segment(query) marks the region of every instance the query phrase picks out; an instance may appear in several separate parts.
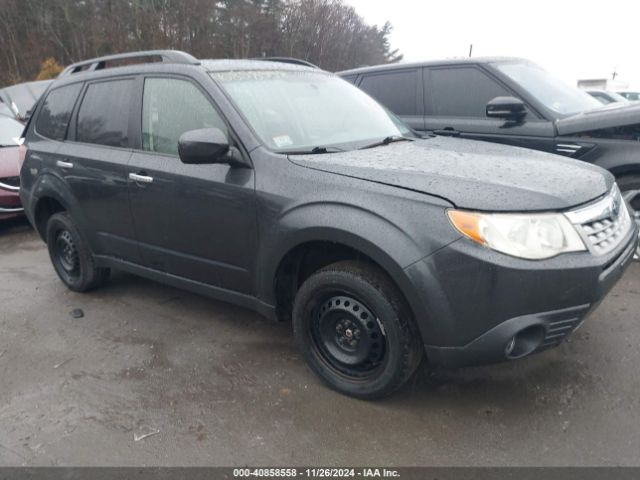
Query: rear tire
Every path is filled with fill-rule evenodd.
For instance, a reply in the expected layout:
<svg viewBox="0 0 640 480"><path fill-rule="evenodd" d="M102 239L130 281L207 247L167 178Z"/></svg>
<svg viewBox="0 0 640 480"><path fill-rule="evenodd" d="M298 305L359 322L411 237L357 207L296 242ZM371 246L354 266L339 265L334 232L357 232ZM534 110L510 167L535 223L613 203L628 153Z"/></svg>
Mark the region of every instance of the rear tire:
<svg viewBox="0 0 640 480"><path fill-rule="evenodd" d="M407 304L397 288L384 272L374 266L362 262L342 261L328 266L311 275L302 285L296 295L293 312L293 323L295 339L308 365L330 387L344 394L363 399L372 399L386 396L400 387L412 376L422 359L424 347Z"/></svg>
<svg viewBox="0 0 640 480"><path fill-rule="evenodd" d="M96 267L94 259L86 241L70 216L67 212L60 212L51 216L47 223L46 232L46 238L49 255L55 270L61 280L71 291L84 292L97 288L107 280L110 274L110 269Z"/></svg>

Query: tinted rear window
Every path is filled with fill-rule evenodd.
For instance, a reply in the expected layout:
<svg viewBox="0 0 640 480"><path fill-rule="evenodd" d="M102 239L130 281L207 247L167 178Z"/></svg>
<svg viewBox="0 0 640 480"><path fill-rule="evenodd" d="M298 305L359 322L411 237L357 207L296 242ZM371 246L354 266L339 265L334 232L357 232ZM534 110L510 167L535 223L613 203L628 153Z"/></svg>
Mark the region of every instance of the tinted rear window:
<svg viewBox="0 0 640 480"><path fill-rule="evenodd" d="M432 69L430 73L431 99L431 110L429 114L439 116L486 117L486 106L489 101L499 96L507 96L511 95L506 89L477 68L469 67L462 68L438 69ZM427 82L426 88L430 87Z"/></svg>
<svg viewBox="0 0 640 480"><path fill-rule="evenodd" d="M47 96L36 120L36 130L39 134L52 139L62 141L65 137L68 125L76 98L81 88L81 84L74 84L52 90Z"/></svg>
<svg viewBox="0 0 640 480"><path fill-rule="evenodd" d="M361 82L360 88L379 101L393 112L399 115L417 115L417 70L402 71L380 74L366 75Z"/></svg>
<svg viewBox="0 0 640 480"><path fill-rule="evenodd" d="M76 141L117 147L129 147L129 137L128 133L130 108L133 90L133 79L124 79L90 84L87 89L78 113L76 137Z"/></svg>

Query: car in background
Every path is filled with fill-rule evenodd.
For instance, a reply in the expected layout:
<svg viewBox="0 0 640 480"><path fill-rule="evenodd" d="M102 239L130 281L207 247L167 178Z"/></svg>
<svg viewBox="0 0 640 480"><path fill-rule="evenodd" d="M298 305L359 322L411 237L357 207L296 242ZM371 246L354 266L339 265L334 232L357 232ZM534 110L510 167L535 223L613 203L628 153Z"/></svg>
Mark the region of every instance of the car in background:
<svg viewBox="0 0 640 480"><path fill-rule="evenodd" d="M44 80L42 81L37 81L22 83L0 89L0 114L13 117L20 121L24 121L28 118L33 107L42 94L46 91L52 80Z"/></svg>
<svg viewBox="0 0 640 480"><path fill-rule="evenodd" d="M588 94L595 98L599 101L604 105L615 103L625 103L629 102L629 100L615 92L603 90L585 90Z"/></svg>
<svg viewBox="0 0 640 480"><path fill-rule="evenodd" d="M21 123L11 118L0 116L0 221L23 215L23 209L21 205L19 196L20 152L20 148L16 140L21 136L24 127Z"/></svg>
<svg viewBox="0 0 640 480"><path fill-rule="evenodd" d="M617 93L625 98L630 101L640 101L640 92L632 91L619 91Z"/></svg>
<svg viewBox="0 0 640 480"><path fill-rule="evenodd" d="M617 103L605 106L581 89L567 84L528 60L517 58L465 58L407 64L391 64L337 72L340 76L354 84L378 100L418 132L500 143L549 152L595 164L613 173L626 199L636 211L640 210L640 104L628 103ZM640 214L636 214L636 221L640 222Z"/></svg>

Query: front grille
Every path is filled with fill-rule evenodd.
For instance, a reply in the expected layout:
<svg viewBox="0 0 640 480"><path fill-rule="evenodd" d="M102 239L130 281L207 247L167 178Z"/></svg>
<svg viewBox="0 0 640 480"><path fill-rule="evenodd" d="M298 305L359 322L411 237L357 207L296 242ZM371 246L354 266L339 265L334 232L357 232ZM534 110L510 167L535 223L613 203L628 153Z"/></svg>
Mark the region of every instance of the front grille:
<svg viewBox="0 0 640 480"><path fill-rule="evenodd" d="M566 214L569 219L577 228L590 251L597 255L602 255L610 252L620 245L628 233L632 225L631 219L626 205L616 184L609 194L600 200L586 207L570 212Z"/></svg>
<svg viewBox="0 0 640 480"><path fill-rule="evenodd" d="M11 177L0 178L0 189L12 191L17 191L20 186L20 178L17 176Z"/></svg>
<svg viewBox="0 0 640 480"><path fill-rule="evenodd" d="M18 176L13 176L15 177L2 178L0 179L0 183L3 183L9 185L9 186L18 187L20 186L20 177Z"/></svg>

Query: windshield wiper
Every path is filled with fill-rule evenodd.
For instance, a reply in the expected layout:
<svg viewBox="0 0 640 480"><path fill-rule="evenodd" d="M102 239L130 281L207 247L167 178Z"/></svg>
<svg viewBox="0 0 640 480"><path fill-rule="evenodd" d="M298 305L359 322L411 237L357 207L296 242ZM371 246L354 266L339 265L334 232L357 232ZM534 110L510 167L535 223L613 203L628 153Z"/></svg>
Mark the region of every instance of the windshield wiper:
<svg viewBox="0 0 640 480"><path fill-rule="evenodd" d="M385 146L395 142L406 141L414 141L414 139L409 138L401 136L388 136L382 140L359 148L359 150L374 148L380 146Z"/></svg>
<svg viewBox="0 0 640 480"><path fill-rule="evenodd" d="M278 152L280 153L290 155L318 154L334 153L345 152L345 150L338 147L328 146L316 146L309 150L297 150Z"/></svg>

